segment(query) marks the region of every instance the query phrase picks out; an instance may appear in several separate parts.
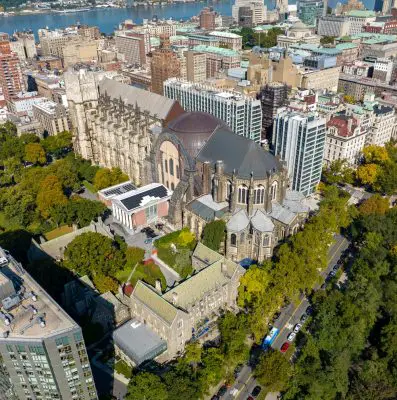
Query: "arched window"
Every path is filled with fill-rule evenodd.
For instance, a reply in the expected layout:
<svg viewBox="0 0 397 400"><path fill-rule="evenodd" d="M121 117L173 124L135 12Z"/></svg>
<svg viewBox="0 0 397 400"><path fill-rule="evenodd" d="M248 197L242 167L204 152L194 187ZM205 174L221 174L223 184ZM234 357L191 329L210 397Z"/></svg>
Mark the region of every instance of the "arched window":
<svg viewBox="0 0 397 400"><path fill-rule="evenodd" d="M245 239L245 235L243 231L240 235L240 244L244 243Z"/></svg>
<svg viewBox="0 0 397 400"><path fill-rule="evenodd" d="M269 235L265 235L263 239L263 247L268 247L270 244L270 237Z"/></svg>
<svg viewBox="0 0 397 400"><path fill-rule="evenodd" d="M243 185L238 188L238 203L243 204L247 204L248 202L248 190L247 186Z"/></svg>
<svg viewBox="0 0 397 400"><path fill-rule="evenodd" d="M231 234L230 242L231 246L236 246L237 243L236 234Z"/></svg>
<svg viewBox="0 0 397 400"><path fill-rule="evenodd" d="M166 183L166 187L169 188L169 181L167 179Z"/></svg>
<svg viewBox="0 0 397 400"><path fill-rule="evenodd" d="M257 187L256 187L254 191L254 204L263 204L264 202L264 198L265 190L263 186L261 185Z"/></svg>
<svg viewBox="0 0 397 400"><path fill-rule="evenodd" d="M175 187L174 183L171 183L171 190L174 191Z"/></svg>
<svg viewBox="0 0 397 400"><path fill-rule="evenodd" d="M255 243L256 245L260 245L260 233L258 232L256 232L255 237Z"/></svg>
<svg viewBox="0 0 397 400"><path fill-rule="evenodd" d="M232 192L232 182L228 180L227 183L227 191L226 198L227 200L231 198Z"/></svg>
<svg viewBox="0 0 397 400"><path fill-rule="evenodd" d="M180 168L178 164L176 166L176 175L177 179L180 179Z"/></svg>
<svg viewBox="0 0 397 400"><path fill-rule="evenodd" d="M272 200L276 200L277 196L278 186L278 182L276 181L272 183L271 188L271 198Z"/></svg>
<svg viewBox="0 0 397 400"><path fill-rule="evenodd" d="M170 173L173 177L174 175L174 162L172 158L169 161L169 167Z"/></svg>
<svg viewBox="0 0 397 400"><path fill-rule="evenodd" d="M168 165L167 160L164 160L165 172L168 173Z"/></svg>

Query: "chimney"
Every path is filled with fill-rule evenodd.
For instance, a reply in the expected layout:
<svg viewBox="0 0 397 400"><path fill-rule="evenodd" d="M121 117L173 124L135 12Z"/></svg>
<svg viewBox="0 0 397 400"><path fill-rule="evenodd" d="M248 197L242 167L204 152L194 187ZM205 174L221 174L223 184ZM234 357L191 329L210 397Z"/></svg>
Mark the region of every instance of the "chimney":
<svg viewBox="0 0 397 400"><path fill-rule="evenodd" d="M172 292L172 302L175 306L176 305L178 300L178 296L177 292Z"/></svg>
<svg viewBox="0 0 397 400"><path fill-rule="evenodd" d="M226 273L227 269L226 263L223 261L221 263L221 271L224 275Z"/></svg>
<svg viewBox="0 0 397 400"><path fill-rule="evenodd" d="M155 283L155 290L161 294L162 292L161 282L160 280L156 280Z"/></svg>

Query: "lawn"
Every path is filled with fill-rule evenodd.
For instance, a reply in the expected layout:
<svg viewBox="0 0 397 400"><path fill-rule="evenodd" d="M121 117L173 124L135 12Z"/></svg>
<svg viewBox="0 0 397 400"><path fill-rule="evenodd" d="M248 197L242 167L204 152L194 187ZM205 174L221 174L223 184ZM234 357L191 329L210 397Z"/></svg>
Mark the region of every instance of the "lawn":
<svg viewBox="0 0 397 400"><path fill-rule="evenodd" d="M157 280L161 281L162 290L165 290L167 286L165 278L160 269L157 265L152 262L138 265L132 277L131 278L130 282L134 287L139 279L153 286L154 287Z"/></svg>
<svg viewBox="0 0 397 400"><path fill-rule="evenodd" d="M114 368L116 372L125 376L126 378L130 379L132 374L132 369L125 361L121 360L120 360L115 363Z"/></svg>
<svg viewBox="0 0 397 400"><path fill-rule="evenodd" d="M196 244L195 236L190 232L188 228L185 228L179 231L176 231L162 237L154 242L158 252L158 257L170 267L174 269L182 278L185 278L192 273L191 258L191 254Z"/></svg>
<svg viewBox="0 0 397 400"><path fill-rule="evenodd" d="M93 185L91 183L86 180L85 181L84 179L83 184L86 188L88 190L92 193L95 194L97 193L97 191Z"/></svg>
<svg viewBox="0 0 397 400"><path fill-rule="evenodd" d="M128 267L127 268L117 271L114 276L119 282L126 282L132 270L132 268Z"/></svg>
<svg viewBox="0 0 397 400"><path fill-rule="evenodd" d="M64 225L44 234L45 239L48 240L48 241L64 235L68 233L74 232L73 231L73 227L66 225Z"/></svg>

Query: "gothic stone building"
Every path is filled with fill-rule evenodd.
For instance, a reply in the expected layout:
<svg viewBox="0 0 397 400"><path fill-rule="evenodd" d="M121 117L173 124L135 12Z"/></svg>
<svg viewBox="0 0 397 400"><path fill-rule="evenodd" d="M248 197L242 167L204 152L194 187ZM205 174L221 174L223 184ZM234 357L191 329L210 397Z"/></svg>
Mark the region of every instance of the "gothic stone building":
<svg viewBox="0 0 397 400"><path fill-rule="evenodd" d="M170 203L169 219L175 227L188 226L199 237L205 224L220 217L226 220L227 236L225 250L226 257L235 261L247 258L261 261L271 256L274 246L285 237L296 232L304 223L309 211L302 195L288 189L287 171L280 161L253 141L235 134L220 120L206 113L192 112L182 114L171 122L158 137L152 147L151 162L152 179L165 185L173 191Z"/></svg>
<svg viewBox="0 0 397 400"><path fill-rule="evenodd" d="M170 224L177 229L187 225L199 237L205 224L212 220L222 218L227 221L227 239L225 248L226 256L236 261L246 258L262 260L270 256L278 241L295 232L304 222L309 211L302 196L288 189L287 171L277 159L254 142L236 134L222 121L207 113L195 112L185 113L176 101L105 78L91 72L67 72L65 79L69 104L74 131L75 150L84 157L99 165L109 167L120 167L137 186L155 182L162 184L172 191L168 217Z"/></svg>
<svg viewBox="0 0 397 400"><path fill-rule="evenodd" d="M186 342L199 333L197 329L202 321L207 320L207 324L216 318L221 309L237 309L236 301L240 278L245 272L244 268L199 243L194 252L192 258L195 271L191 277L162 294L143 282L138 281L130 297L130 304L131 312L138 321L142 322L167 343L166 358L173 358L179 353L183 352Z"/></svg>
<svg viewBox="0 0 397 400"><path fill-rule="evenodd" d="M146 169L146 161L150 154L152 142L152 136L157 129L165 125L184 111L178 102L150 92L130 86L112 79L108 79L103 74L84 70L76 71L72 70L65 73L65 83L74 136L74 147L76 152L86 159L92 160L95 164L109 168L118 167L130 176L136 185L140 185L151 182Z"/></svg>

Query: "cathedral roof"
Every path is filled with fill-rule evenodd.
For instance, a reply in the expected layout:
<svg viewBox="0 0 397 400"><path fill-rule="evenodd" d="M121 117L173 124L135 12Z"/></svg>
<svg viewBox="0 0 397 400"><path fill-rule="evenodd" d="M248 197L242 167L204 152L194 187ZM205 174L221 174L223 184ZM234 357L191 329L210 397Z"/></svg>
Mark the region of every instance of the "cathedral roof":
<svg viewBox="0 0 397 400"><path fill-rule="evenodd" d="M228 231L237 232L239 232L243 230L247 227L249 223L249 219L247 215L247 213L244 209L240 209L232 215L232 216L227 223L226 227Z"/></svg>
<svg viewBox="0 0 397 400"><path fill-rule="evenodd" d="M207 162L214 163L219 160L223 160L224 170L227 174L232 174L234 170L238 177L243 178L250 178L251 174L256 178L262 179L265 176L267 171L276 172L282 169L281 163L271 154L263 149L260 145L249 139L234 133L227 127L223 126L217 128L197 155L197 159L202 162Z"/></svg>
<svg viewBox="0 0 397 400"><path fill-rule="evenodd" d="M270 218L262 211L258 209L257 209L254 215L251 219L251 223L255 229L261 232L272 232L274 228L274 225Z"/></svg>
<svg viewBox="0 0 397 400"><path fill-rule="evenodd" d="M126 104L137 106L144 111L148 111L151 116L156 115L159 119L164 120L167 118L172 109L177 103L177 101L167 98L158 94L154 93L125 84L109 78L105 78L99 82L98 87L100 94L106 94L113 99L121 99Z"/></svg>
<svg viewBox="0 0 397 400"><path fill-rule="evenodd" d="M178 137L189 154L194 158L209 139L218 126L225 127L225 123L221 120L207 113L201 112L187 112L182 114L168 124L168 130L170 131Z"/></svg>

